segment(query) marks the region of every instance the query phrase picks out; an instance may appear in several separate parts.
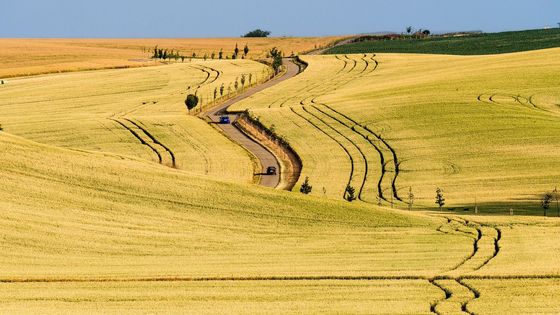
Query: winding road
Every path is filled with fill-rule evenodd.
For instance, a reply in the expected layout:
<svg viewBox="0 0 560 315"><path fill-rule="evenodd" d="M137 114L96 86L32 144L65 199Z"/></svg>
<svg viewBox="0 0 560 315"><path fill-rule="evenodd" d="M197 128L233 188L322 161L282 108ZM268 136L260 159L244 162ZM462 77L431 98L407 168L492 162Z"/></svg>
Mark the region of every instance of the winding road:
<svg viewBox="0 0 560 315"><path fill-rule="evenodd" d="M281 76L276 77L264 83L248 89L243 93L206 112L205 115L223 131L230 139L243 147L258 159L262 168L260 173L254 175L260 175L259 184L263 186L275 188L279 185L281 172L280 165L276 157L263 145L248 136L232 124L219 124L220 117L226 112L228 107L252 95L293 77L300 73L300 69L298 65L294 63L291 59L285 57L284 62L288 70ZM266 168L273 165L278 170L276 175L266 175ZM228 114L232 123L240 116L238 114Z"/></svg>

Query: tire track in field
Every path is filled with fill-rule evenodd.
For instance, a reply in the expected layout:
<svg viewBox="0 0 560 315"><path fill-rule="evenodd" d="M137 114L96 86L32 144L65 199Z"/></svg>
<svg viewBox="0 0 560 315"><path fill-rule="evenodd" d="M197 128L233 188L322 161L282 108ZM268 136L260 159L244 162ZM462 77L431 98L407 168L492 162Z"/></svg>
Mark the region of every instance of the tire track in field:
<svg viewBox="0 0 560 315"><path fill-rule="evenodd" d="M139 123L132 120L128 118L124 118L124 119L132 124L143 132L155 145L154 147L155 147L159 146L158 150L160 153L163 161L159 162L162 164L170 166L174 168L176 168L176 160L175 155L170 148L163 144L150 133L149 133L147 129L140 125ZM170 160L162 158L166 155L162 154L161 149L162 149L167 153L168 157Z"/></svg>
<svg viewBox="0 0 560 315"><path fill-rule="evenodd" d="M324 134L338 144L344 151L348 157L350 161L351 168L350 171L349 179L347 183L347 186L351 184L353 176L354 176L354 160L348 149L335 139L332 135L328 134L325 130L321 128L316 124L314 123L309 119L303 116L302 114L298 113L294 107L290 107L290 110L295 114L304 120L316 129L320 131L320 132ZM346 191L344 191L342 198L344 199L346 196Z"/></svg>
<svg viewBox="0 0 560 315"><path fill-rule="evenodd" d="M359 62L355 59L349 58L346 54L342 60L338 54L335 58L344 62L343 67L330 78L325 81L316 82L297 91L294 96L289 97L280 104L279 107L283 107L290 100L297 98L301 91L311 94L306 96L300 101L300 105L304 105L303 100L319 96L326 92L325 90L315 91L320 88L327 89L330 91L335 90L359 77L364 72L369 68L370 62L362 58L365 64L363 71L358 73L353 72ZM374 62L375 66L370 73L374 71L377 68L378 62L374 60L375 54L372 54L371 58ZM355 63L348 71L344 71L350 62ZM350 75L350 78L345 81L342 80ZM274 102L267 107L271 109Z"/></svg>
<svg viewBox="0 0 560 315"><path fill-rule="evenodd" d="M324 105L324 104L315 102L315 100L312 100L313 106L319 112L335 121L340 125L347 129L354 134L364 139L368 143L373 146L379 156L381 172L379 178L377 182L378 197L383 200L389 202L389 201L384 195L384 191L387 190L382 188L383 180L387 172L386 168L388 161L386 163L384 154L379 147L370 139L362 134L356 131L355 125L350 125L345 123L338 118L328 113L317 105ZM359 148L358 145L350 140L354 146L358 147L365 161L367 167L367 158L365 158L364 149ZM362 192L367 180L367 173L362 183L360 193ZM364 201L361 197L360 200ZM329 108L325 105L324 107ZM368 169L366 166L366 170Z"/></svg>
<svg viewBox="0 0 560 315"><path fill-rule="evenodd" d="M527 97L519 94L518 95L505 93L495 93L493 94L483 93L477 96L477 101L480 102L491 105L507 105L512 106L521 105L535 110L547 112L551 112L551 111L538 105L534 101L535 94Z"/></svg>
<svg viewBox="0 0 560 315"><path fill-rule="evenodd" d="M387 172L387 164L390 160L385 163L386 159L380 146L376 145L372 139L368 136L356 131L355 126L358 125L354 120L350 125L344 123L339 119L321 109L317 106L323 106L341 116L341 114L325 104L322 104L315 101L316 97L320 95L320 92L303 98L300 103L304 110L310 112L305 107L308 99L311 98L312 107L317 110L322 114L326 116L349 129L352 133L360 136L370 143L380 157L380 177L377 182L378 197L382 200L389 202L383 193L385 190L382 186L385 175ZM354 64L346 74L350 78L341 81L340 79L341 75L323 84L330 89L333 89L331 84L336 80L340 80L334 85L334 89L338 88L360 77L362 73L366 71L371 64L363 57L360 59L365 62L365 67L356 75L349 75L356 67L358 63L355 59L351 59L345 54L345 66L339 72L345 69L351 60ZM394 170L393 168L394 175L392 180L390 189L393 197L402 202L396 186L396 179L399 173L399 168L400 164L395 152L389 144L377 134L364 127L364 131L372 135L386 147L390 151L393 158ZM364 179L359 186L360 188L358 198L363 201L363 193L368 174L368 167L367 158L362 148L346 136L339 132L341 136L345 137L348 142L357 149L364 161L365 165L365 172ZM357 158L351 156L350 149L345 147L344 144L330 136L332 140L337 142L340 147L341 145L349 157L354 166ZM370 73L376 70L379 64L372 55L371 59L374 65ZM333 126L329 126L323 119L324 124L336 130ZM342 60L338 56L337 59ZM351 183L353 177L351 175Z"/></svg>
<svg viewBox="0 0 560 315"><path fill-rule="evenodd" d="M351 157L351 160L354 165L357 164L359 160L363 161L363 169L364 167L363 175L359 187L358 196L357 194L358 199L365 202L363 198L363 191L368 175L368 160L362 149L355 142L342 132L333 126L333 124L330 124L325 120L329 118L332 120L336 121L336 120L313 107L319 113L312 113L309 109L302 105L303 110L317 119L344 139L353 147L357 150L360 156L356 157ZM351 156L350 150L341 142L332 137L332 139L338 143L341 146L346 148L345 151ZM354 173L356 173L356 169L360 169L358 167L354 166ZM323 115L323 117L319 116Z"/></svg>
<svg viewBox="0 0 560 315"><path fill-rule="evenodd" d="M294 95L286 97L278 106L279 107L284 107L285 104L289 101L298 98L299 94L302 92L308 92L313 90L321 85L321 83L319 83L315 82L310 85L306 85L302 88L293 93L295 94ZM341 59L337 56L334 57L339 60L344 62L342 68L335 73L334 76L336 76L346 68L347 64L347 62ZM272 108L273 106L277 101L275 101L267 106L269 107L267 108ZM333 79L328 79L331 80Z"/></svg>
<svg viewBox="0 0 560 315"><path fill-rule="evenodd" d="M480 298L480 293L473 287L464 282L461 274L472 272L479 270L488 264L493 259L497 256L500 251L500 247L499 242L502 237L502 232L499 228L486 226L460 219L446 217L446 224L449 225L456 223L465 228L475 229L476 233L473 243L473 250L467 257L454 267L445 273L446 275L460 274L454 278L457 284L471 292L472 297L462 301L460 311L467 314L475 314L468 309L468 304L474 300ZM488 234L487 236L483 229L492 229L496 232L496 236L492 240L491 244L493 248L490 257L483 258L482 248L480 244L483 240L487 243ZM436 302L432 309L432 313L440 314L437 310L437 306L445 300L441 300ZM471 233L462 231L457 228L451 228L456 232L467 234ZM454 292L451 288L446 288L446 298L448 290L453 297ZM447 233L441 229L445 224L437 228L438 232ZM443 290L444 289L432 282L431 283ZM479 278L476 276L468 276L474 279ZM443 276L442 279L450 276Z"/></svg>
<svg viewBox="0 0 560 315"><path fill-rule="evenodd" d="M146 129L136 122L128 118L108 118L117 123L131 133L141 144L146 146L152 150L156 154L159 165L160 164L175 168L176 166L175 154L166 146L159 141L150 133Z"/></svg>
<svg viewBox="0 0 560 315"><path fill-rule="evenodd" d="M115 122L131 133L136 139L140 141L141 144L146 146L150 148L157 156L158 160L158 163L162 164L162 157L159 151L152 146L152 145L145 141L145 139L138 133L132 128L122 121L118 119L112 118L107 118Z"/></svg>
<svg viewBox="0 0 560 315"><path fill-rule="evenodd" d="M380 156L381 160L381 175L379 181L380 185L377 185L381 188L382 182L387 172L391 172L387 168L388 163L393 162L393 176L390 189L394 198L400 202L404 202L398 193L398 190L396 184L397 179L400 173L400 163L395 150L389 143L378 134L372 131L365 126L360 124L350 117L336 110L330 106L324 103L317 102L315 98L311 101L317 109L319 105L326 110L330 111L348 121L345 123L340 119L333 118L343 125L369 142ZM386 157L386 152L388 151L391 157L390 159ZM358 131L357 127L363 130L363 133ZM380 192L387 190L385 189L381 189ZM326 111L320 110L326 114ZM377 144L373 142L377 140ZM371 135L373 139L370 138Z"/></svg>

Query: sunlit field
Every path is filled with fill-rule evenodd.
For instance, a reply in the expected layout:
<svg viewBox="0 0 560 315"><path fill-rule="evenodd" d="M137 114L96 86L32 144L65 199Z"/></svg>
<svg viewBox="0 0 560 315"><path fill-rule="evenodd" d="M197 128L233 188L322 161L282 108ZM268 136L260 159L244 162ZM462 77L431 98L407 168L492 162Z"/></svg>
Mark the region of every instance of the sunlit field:
<svg viewBox="0 0 560 315"><path fill-rule="evenodd" d="M223 59L231 58L236 45L242 50L246 44L250 50L246 58L253 59L265 58L271 48L277 47L287 56L293 54L301 54L315 49L329 46L334 42L343 38L339 37L285 37L257 38L219 38L211 39L203 38L181 39L0 39L0 79L18 76L73 71L97 69L149 66L160 63L151 59L156 44L161 49L173 50L188 58L183 62L188 62L195 52L196 58L203 59L205 55L210 60L213 53L215 59L219 59L219 51L223 49ZM174 59L170 62L182 62Z"/></svg>

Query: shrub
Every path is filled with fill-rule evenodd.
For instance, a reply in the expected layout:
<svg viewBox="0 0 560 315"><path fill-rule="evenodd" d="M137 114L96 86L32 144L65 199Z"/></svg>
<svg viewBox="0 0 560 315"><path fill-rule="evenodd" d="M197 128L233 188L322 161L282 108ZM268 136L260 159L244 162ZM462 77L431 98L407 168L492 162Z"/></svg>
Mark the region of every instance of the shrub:
<svg viewBox="0 0 560 315"><path fill-rule="evenodd" d="M265 31L260 29L256 29L256 30L251 31L245 34L243 37L267 37L272 33L269 31Z"/></svg>
<svg viewBox="0 0 560 315"><path fill-rule="evenodd" d="M356 200L355 192L355 188L350 185L349 184L346 188L345 193L345 199L350 202Z"/></svg>
<svg viewBox="0 0 560 315"><path fill-rule="evenodd" d="M300 192L304 194L308 194L312 192L312 187L309 183L309 177L306 177L303 184L301 185Z"/></svg>
<svg viewBox="0 0 560 315"><path fill-rule="evenodd" d="M193 94L189 94L185 100L185 104L187 107L189 111L196 107L199 101L198 96L197 96Z"/></svg>

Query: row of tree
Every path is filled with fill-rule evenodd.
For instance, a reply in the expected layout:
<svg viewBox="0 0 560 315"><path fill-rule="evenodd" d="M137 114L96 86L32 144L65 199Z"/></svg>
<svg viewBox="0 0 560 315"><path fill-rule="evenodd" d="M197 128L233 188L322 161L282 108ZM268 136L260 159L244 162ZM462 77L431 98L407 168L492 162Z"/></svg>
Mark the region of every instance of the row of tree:
<svg viewBox="0 0 560 315"><path fill-rule="evenodd" d="M547 192L542 196L541 201L541 206L544 211L544 216L546 217L552 203L555 202L556 204L557 215L560 217L560 194L556 186L553 191ZM436 204L441 212L445 204L445 200L442 188L437 187L436 190L435 204ZM344 199L351 202L357 199L355 192L355 188L348 184L345 190ZM308 194L312 192L312 187L309 181L309 177L306 177L303 183L300 188L300 193ZM412 191L412 187L410 187L408 195L409 200L408 205L409 210L411 210L414 202L414 195ZM475 212L477 212L478 208L479 207L475 206L476 208ZM509 213L513 214L511 209ZM380 197L378 200L380 201Z"/></svg>
<svg viewBox="0 0 560 315"><path fill-rule="evenodd" d="M153 59L168 60L174 59L176 61L181 60L183 63L185 59L190 57L181 54L179 50L159 48L157 44L151 52ZM241 58L244 59L249 55L250 49L247 44L244 47L241 51L236 43L236 45L231 55L231 59L238 59L241 53ZM213 52L209 55L205 53L202 57L202 59L207 60L208 58L213 59L230 59L230 56L227 54L224 56L223 48L217 53ZM193 52L190 58L197 58L196 52Z"/></svg>

